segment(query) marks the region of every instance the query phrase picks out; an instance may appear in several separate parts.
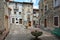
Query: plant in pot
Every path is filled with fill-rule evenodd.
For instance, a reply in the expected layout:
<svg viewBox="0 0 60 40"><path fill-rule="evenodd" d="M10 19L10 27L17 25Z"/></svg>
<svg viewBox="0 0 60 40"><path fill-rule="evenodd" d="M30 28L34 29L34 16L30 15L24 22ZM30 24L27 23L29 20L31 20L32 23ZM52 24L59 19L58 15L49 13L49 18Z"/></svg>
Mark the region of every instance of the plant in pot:
<svg viewBox="0 0 60 40"><path fill-rule="evenodd" d="M34 31L32 31L31 34L36 37L35 38L34 40L41 40L37 38L43 34L43 32L36 30Z"/></svg>

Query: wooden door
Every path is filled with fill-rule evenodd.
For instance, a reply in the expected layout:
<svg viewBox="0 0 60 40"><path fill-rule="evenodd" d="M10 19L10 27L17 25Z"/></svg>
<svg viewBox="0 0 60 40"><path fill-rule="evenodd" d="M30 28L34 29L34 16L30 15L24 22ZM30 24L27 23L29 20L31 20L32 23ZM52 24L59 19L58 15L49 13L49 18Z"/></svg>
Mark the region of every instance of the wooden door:
<svg viewBox="0 0 60 40"><path fill-rule="evenodd" d="M44 25L46 28L47 26L47 20L45 18Z"/></svg>

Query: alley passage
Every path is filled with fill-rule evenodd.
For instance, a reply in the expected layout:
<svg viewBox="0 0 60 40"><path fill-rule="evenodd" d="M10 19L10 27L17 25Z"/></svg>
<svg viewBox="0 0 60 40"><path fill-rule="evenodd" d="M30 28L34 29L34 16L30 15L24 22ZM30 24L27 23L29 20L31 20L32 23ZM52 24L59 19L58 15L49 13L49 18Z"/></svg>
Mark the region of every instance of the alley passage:
<svg viewBox="0 0 60 40"><path fill-rule="evenodd" d="M5 40L31 40L32 37L33 39L33 37L30 32L32 31L30 30L36 30L34 28L26 29L23 27L25 26L15 25L16 26L12 25L10 29L11 29L9 34L8 35ZM43 31L43 34L40 38L43 40L57 40L59 39L55 37L49 33L40 29L39 30Z"/></svg>

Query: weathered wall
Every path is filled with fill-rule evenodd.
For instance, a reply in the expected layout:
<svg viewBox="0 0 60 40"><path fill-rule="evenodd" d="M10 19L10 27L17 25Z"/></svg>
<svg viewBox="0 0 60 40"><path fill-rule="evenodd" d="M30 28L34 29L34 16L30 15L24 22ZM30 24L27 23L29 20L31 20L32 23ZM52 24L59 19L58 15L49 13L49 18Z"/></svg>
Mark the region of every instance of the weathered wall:
<svg viewBox="0 0 60 40"><path fill-rule="evenodd" d="M4 29L4 5L3 0L0 0L0 29Z"/></svg>

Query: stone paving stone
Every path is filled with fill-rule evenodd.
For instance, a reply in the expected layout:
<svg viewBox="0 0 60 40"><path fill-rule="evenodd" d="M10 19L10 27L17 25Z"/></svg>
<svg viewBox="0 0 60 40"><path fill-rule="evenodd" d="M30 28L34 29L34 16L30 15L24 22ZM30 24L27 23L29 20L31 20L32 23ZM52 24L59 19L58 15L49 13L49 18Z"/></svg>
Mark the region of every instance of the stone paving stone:
<svg viewBox="0 0 60 40"><path fill-rule="evenodd" d="M30 29L23 29L22 27L22 30L20 26L12 26L12 27L9 34L6 38L5 40L31 40L31 38L35 37L31 35L31 30L36 30L34 28ZM43 32L43 35L38 38L41 38L43 40L57 40L59 39L49 33L40 29L37 29Z"/></svg>

